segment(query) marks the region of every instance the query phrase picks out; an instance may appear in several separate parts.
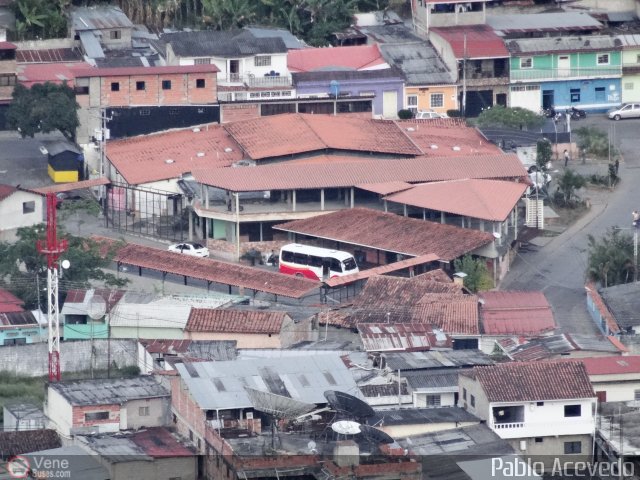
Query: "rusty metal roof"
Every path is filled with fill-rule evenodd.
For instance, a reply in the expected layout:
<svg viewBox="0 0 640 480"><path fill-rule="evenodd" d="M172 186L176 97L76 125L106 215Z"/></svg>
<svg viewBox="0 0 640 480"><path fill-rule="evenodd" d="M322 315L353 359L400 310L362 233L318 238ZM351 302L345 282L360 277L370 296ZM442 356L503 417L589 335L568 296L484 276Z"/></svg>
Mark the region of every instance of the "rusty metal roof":
<svg viewBox="0 0 640 480"><path fill-rule="evenodd" d="M106 185L110 183L109 179L105 177L99 177L99 178L68 183L59 184L48 186L31 189L31 191L39 194L54 193L66 192L74 190L88 188L102 185Z"/></svg>
<svg viewBox="0 0 640 480"><path fill-rule="evenodd" d="M241 265L204 258L192 257L180 255L160 249L133 244L126 244L117 251L113 261L125 264L217 283L236 286L292 298L302 298L320 286L319 282ZM111 239L93 236L93 239L100 243L111 244L116 243Z"/></svg>
<svg viewBox="0 0 640 480"><path fill-rule="evenodd" d="M450 337L440 330L429 324L411 323L396 323L392 324L378 323L362 323L358 325L358 329L365 351L420 351L429 350L434 347L443 348L452 346L452 342Z"/></svg>

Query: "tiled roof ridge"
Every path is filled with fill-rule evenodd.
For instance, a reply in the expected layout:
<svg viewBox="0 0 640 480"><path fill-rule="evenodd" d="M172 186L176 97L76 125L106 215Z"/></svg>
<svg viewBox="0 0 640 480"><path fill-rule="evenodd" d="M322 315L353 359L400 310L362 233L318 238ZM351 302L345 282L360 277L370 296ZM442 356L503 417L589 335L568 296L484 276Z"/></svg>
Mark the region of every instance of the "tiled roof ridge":
<svg viewBox="0 0 640 480"><path fill-rule="evenodd" d="M334 148L328 144L324 139L320 137L315 127L310 124L307 120L307 116L299 113L295 113L291 115L293 115L302 121L307 127L316 139L328 149Z"/></svg>

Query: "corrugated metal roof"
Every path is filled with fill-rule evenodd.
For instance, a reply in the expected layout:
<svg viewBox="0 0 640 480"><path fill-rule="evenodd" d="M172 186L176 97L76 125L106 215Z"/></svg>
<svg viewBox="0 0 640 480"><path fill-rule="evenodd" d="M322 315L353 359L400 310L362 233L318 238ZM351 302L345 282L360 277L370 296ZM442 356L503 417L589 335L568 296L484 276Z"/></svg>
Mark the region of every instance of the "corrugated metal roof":
<svg viewBox="0 0 640 480"><path fill-rule="evenodd" d="M131 66L108 68L110 67L98 68L76 68L74 71L76 78L105 77L120 76L160 75L179 74L215 73L220 71L214 64L199 64L197 65L181 65L159 66Z"/></svg>
<svg viewBox="0 0 640 480"><path fill-rule="evenodd" d="M134 28L133 24L120 8L113 6L93 6L89 7L74 7L71 11L72 28L77 31L88 30L96 30L120 28Z"/></svg>
<svg viewBox="0 0 640 480"><path fill-rule="evenodd" d="M277 35L270 37L255 37L250 30L235 30L218 31L208 30L185 32L176 32L161 34L160 43L165 44L170 44L176 56L185 57L223 57L232 58L252 56L258 54L268 54L287 53L287 48L281 36Z"/></svg>
<svg viewBox="0 0 640 480"><path fill-rule="evenodd" d="M79 31L79 36L82 47L88 57L94 59L99 59L106 58L100 42L92 30Z"/></svg>
<svg viewBox="0 0 640 480"><path fill-rule="evenodd" d="M505 46L503 39L495 33L490 26L482 24L476 25L468 25L430 28L430 31L438 35L451 45L454 56L458 59L506 58L509 57L509 52Z"/></svg>
<svg viewBox="0 0 640 480"><path fill-rule="evenodd" d="M390 43L380 45L380 49L387 62L402 71L408 85L420 86L437 85L453 85L456 81L456 75L450 71L429 42L421 40L417 42L407 43L403 42L398 44Z"/></svg>
<svg viewBox="0 0 640 480"><path fill-rule="evenodd" d="M443 348L452 346L451 338L441 331L428 324L404 323L396 323L392 324L380 323L360 323L357 327L365 350L369 352L374 351L420 351L429 350L432 348Z"/></svg>
<svg viewBox="0 0 640 480"><path fill-rule="evenodd" d="M598 30L603 27L601 23L585 12L554 12L552 13L540 13L528 14L524 13L492 15L487 15L486 23L495 30L505 32L556 31L563 31L574 32L577 30Z"/></svg>
<svg viewBox="0 0 640 480"><path fill-rule="evenodd" d="M302 402L314 404L325 404L324 391L329 390L343 391L361 397L354 380L338 353L325 352L315 355L307 355L303 353L279 358L275 357L216 362L200 362L188 364L177 364L176 368L186 385L192 397L202 410L222 410L254 407L245 389L247 387L289 397Z"/></svg>
<svg viewBox="0 0 640 480"><path fill-rule="evenodd" d="M170 397L170 392L162 386L152 377L140 377L125 379L113 379L83 380L67 382L50 383L48 387L58 392L74 406L91 405L103 405L122 404L131 400L162 397Z"/></svg>
<svg viewBox="0 0 640 480"><path fill-rule="evenodd" d="M509 40L507 42L507 47L512 55L530 54L539 53L560 53L567 52L571 53L581 51L604 51L619 50L622 46L621 41L617 38L603 35L599 36L594 36L588 35L586 36L546 37L540 38Z"/></svg>
<svg viewBox="0 0 640 480"><path fill-rule="evenodd" d="M403 373L403 378L405 378L409 386L414 390L451 391L457 392L458 382L458 373L443 373L440 371L416 370L418 371L410 371Z"/></svg>
<svg viewBox="0 0 640 480"><path fill-rule="evenodd" d="M477 365L491 365L495 362L487 355L478 350L452 350L450 351L406 352L398 353L387 353L382 355L386 360L387 367L393 370L411 370L471 367Z"/></svg>
<svg viewBox="0 0 640 480"><path fill-rule="evenodd" d="M473 422L480 423L480 419L462 408L454 407L443 407L439 408L417 408L377 411L371 422L377 425L379 424L383 427L387 425L435 424L440 423L452 423Z"/></svg>

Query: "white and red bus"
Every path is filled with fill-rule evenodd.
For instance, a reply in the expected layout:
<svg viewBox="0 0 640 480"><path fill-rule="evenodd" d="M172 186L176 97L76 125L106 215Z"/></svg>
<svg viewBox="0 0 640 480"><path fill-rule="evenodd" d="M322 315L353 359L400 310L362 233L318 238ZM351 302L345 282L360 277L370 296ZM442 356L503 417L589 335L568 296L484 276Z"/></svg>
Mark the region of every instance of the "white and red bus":
<svg viewBox="0 0 640 480"><path fill-rule="evenodd" d="M321 280L356 273L359 271L357 264L353 256L346 252L298 244L289 244L282 247L279 258L279 271L282 273L300 276L315 280Z"/></svg>

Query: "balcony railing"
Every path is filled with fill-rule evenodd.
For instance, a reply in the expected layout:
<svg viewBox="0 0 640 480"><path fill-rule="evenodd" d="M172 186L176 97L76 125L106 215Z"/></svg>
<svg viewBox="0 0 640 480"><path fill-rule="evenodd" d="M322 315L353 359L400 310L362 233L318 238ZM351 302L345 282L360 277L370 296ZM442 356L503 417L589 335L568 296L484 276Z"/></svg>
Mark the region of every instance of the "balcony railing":
<svg viewBox="0 0 640 480"><path fill-rule="evenodd" d="M574 78L592 78L618 76L622 74L622 66L611 66L609 67L587 68L575 68L537 69L523 69L511 71L511 82L539 80L560 80Z"/></svg>
<svg viewBox="0 0 640 480"><path fill-rule="evenodd" d="M257 88L268 87L286 87L292 85L292 78L287 75L262 75L264 76L250 74L244 75L230 73L225 76L218 77L218 84L226 84L243 85L247 87L253 87Z"/></svg>
<svg viewBox="0 0 640 480"><path fill-rule="evenodd" d="M494 429L508 429L523 428L524 426L524 422L513 422L511 423L494 423Z"/></svg>

